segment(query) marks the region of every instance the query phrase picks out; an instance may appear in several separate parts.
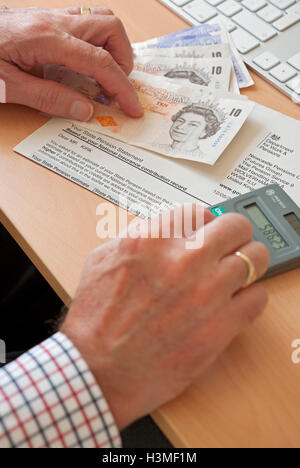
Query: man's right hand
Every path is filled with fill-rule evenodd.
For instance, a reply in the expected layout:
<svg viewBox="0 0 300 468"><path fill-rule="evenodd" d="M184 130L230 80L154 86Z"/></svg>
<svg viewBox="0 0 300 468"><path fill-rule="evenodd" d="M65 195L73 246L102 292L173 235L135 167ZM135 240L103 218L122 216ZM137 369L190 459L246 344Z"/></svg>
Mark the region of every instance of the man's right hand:
<svg viewBox="0 0 300 468"><path fill-rule="evenodd" d="M96 249L88 259L77 293L61 331L67 335L79 349L93 372L108 402L120 429L156 409L182 392L215 360L239 333L261 314L267 303L267 295L261 285L255 284L243 290L248 273L247 264L240 258L231 254L238 250L248 256L254 264L259 278L266 272L269 261L269 253L262 244L252 242L252 228L247 219L235 213L216 218L205 209L204 214L204 225L197 230L204 230L204 241L203 246L193 250L186 250L186 239L147 239L140 237L114 240ZM147 222L140 222L141 230L149 229ZM194 207L192 218L199 211L202 207ZM186 234L190 240L196 234Z"/></svg>
<svg viewBox="0 0 300 468"><path fill-rule="evenodd" d="M115 96L123 111L131 117L142 117L143 110L136 93L127 76L131 73L133 66L133 55L131 46L122 22L109 10L104 8L91 8L91 15L80 15L80 7L63 9L55 9L27 8L23 9L5 8L0 9L0 102L21 104L32 107L46 113L87 122L92 117L94 110L92 101L79 92L61 84L39 78L28 73L37 66L48 64L63 65L77 72L94 78L110 96Z"/></svg>

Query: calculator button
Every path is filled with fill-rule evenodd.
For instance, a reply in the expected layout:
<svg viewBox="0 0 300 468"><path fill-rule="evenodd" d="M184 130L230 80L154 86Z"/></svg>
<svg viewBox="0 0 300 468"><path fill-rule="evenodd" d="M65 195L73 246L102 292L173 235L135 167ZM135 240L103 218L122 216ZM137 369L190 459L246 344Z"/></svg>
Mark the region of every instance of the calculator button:
<svg viewBox="0 0 300 468"><path fill-rule="evenodd" d="M287 83L287 86L294 92L299 95L300 95L300 76L297 76L297 77L291 80Z"/></svg>
<svg viewBox="0 0 300 468"><path fill-rule="evenodd" d="M238 29L232 32L231 35L236 47L240 53L245 54L246 54L260 45L259 41L258 41L252 36L246 32L238 28Z"/></svg>
<svg viewBox="0 0 300 468"><path fill-rule="evenodd" d="M288 63L298 70L300 71L300 53L297 54L288 60Z"/></svg>
<svg viewBox="0 0 300 468"><path fill-rule="evenodd" d="M283 63L274 68L270 73L271 75L279 81L283 83L285 83L289 80L293 78L297 74L295 70L290 65Z"/></svg>
<svg viewBox="0 0 300 468"><path fill-rule="evenodd" d="M274 23L273 22L274 27L280 31L284 31L290 27L298 23L300 19L300 16L294 13L289 13L285 15L284 16Z"/></svg>
<svg viewBox="0 0 300 468"><path fill-rule="evenodd" d="M260 41L264 42L272 38L277 35L277 32L268 24L259 18L254 14L244 10L244 11L236 15L233 19L236 23L259 39Z"/></svg>
<svg viewBox="0 0 300 468"><path fill-rule="evenodd" d="M277 57L272 54L268 52L266 52L253 59L253 62L261 68L266 71L270 70L280 63L280 61Z"/></svg>
<svg viewBox="0 0 300 468"><path fill-rule="evenodd" d="M233 16L242 10L242 9L241 5L237 2L236 1L228 0L223 3L218 7L219 11L225 15L226 16L231 17Z"/></svg>
<svg viewBox="0 0 300 468"><path fill-rule="evenodd" d="M195 0L183 7L183 10L192 16L201 23L205 23L204 22L209 20L217 15L216 9L212 7L202 0Z"/></svg>
<svg viewBox="0 0 300 468"><path fill-rule="evenodd" d="M257 15L265 21L269 23L272 23L277 20L283 16L283 11L271 5L268 6L257 12Z"/></svg>

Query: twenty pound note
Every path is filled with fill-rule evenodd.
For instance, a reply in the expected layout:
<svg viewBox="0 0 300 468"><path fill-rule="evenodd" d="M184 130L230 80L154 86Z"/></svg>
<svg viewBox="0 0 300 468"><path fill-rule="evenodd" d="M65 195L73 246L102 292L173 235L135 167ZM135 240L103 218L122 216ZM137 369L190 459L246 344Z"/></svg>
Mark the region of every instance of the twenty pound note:
<svg viewBox="0 0 300 468"><path fill-rule="evenodd" d="M176 84L165 78L158 77L135 71L131 74L130 79L138 94L145 111L145 116L140 119L132 119L126 116L115 103L110 105L96 104L96 110L95 119L89 124L102 133L132 145L148 149L166 156L195 161L211 165L215 163L239 131L254 107L254 103L244 99L237 99L232 95L216 94L204 87L193 85L187 86Z"/></svg>

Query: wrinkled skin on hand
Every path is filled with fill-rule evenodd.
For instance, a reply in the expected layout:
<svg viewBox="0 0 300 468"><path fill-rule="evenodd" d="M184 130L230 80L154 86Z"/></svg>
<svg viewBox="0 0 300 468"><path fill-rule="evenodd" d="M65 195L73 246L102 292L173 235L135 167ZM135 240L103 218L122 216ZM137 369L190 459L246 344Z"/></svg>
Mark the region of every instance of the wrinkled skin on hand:
<svg viewBox="0 0 300 468"><path fill-rule="evenodd" d="M120 429L179 395L214 361L239 333L261 314L267 303L267 295L261 285L255 284L246 289L242 289L248 274L247 264L231 253L239 250L251 258L260 277L268 269L269 253L262 244L251 242L252 230L250 223L243 216L231 214L215 219L211 213L205 210L204 215L205 224L198 228L204 231L204 242L201 248L186 250L186 239L147 239L140 237L114 240L96 249L88 258L78 290L62 330L77 346L88 363L108 402ZM147 222L141 222L142 230L148 230ZM191 239L196 232L186 235ZM197 210L204 209L194 207L193 216Z"/></svg>
<svg viewBox="0 0 300 468"><path fill-rule="evenodd" d="M91 77L98 81L108 95L115 96L124 112L132 117L141 117L143 112L135 91L127 77L132 70L133 64L132 50L125 30L121 22L111 11L104 8L92 8L92 15L80 15L80 7L61 10L49 10L37 8L19 9L0 9L0 102L23 104L53 115L85 121L89 120L93 114L93 106L91 101L80 93L61 84L41 79L30 72L46 64L63 65L77 72Z"/></svg>

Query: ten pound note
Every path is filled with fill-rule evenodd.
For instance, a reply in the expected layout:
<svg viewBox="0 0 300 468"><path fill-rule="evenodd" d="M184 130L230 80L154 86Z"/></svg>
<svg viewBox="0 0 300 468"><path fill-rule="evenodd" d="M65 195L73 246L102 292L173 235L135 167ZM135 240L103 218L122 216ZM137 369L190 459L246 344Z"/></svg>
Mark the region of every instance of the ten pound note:
<svg viewBox="0 0 300 468"><path fill-rule="evenodd" d="M221 94L213 93L205 87L194 85L187 86L178 84L164 78L158 77L135 71L131 74L130 79L138 94L145 111L143 119L132 119L128 117L121 111L116 103L110 105L96 104L96 111L95 118L89 125L96 127L104 134L135 146L145 148L170 157L190 160L213 165L218 159L237 134L253 109L254 104L246 99L241 99L230 94Z"/></svg>
<svg viewBox="0 0 300 468"><path fill-rule="evenodd" d="M231 71L232 67L231 62L223 58L206 59L186 58L150 57L136 57L134 67L135 70L164 77L178 81L183 84L192 84L204 86L215 89L228 91L231 77Z"/></svg>
<svg viewBox="0 0 300 468"><path fill-rule="evenodd" d="M190 28L167 35L139 43L133 44L134 51L136 55L142 54L144 49L151 48L156 49L173 48L178 47L183 48L187 48L195 46L209 46L226 44L230 47L233 66L240 88L244 88L254 84L252 79L230 36L223 24L214 24L210 25L201 25Z"/></svg>

